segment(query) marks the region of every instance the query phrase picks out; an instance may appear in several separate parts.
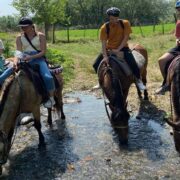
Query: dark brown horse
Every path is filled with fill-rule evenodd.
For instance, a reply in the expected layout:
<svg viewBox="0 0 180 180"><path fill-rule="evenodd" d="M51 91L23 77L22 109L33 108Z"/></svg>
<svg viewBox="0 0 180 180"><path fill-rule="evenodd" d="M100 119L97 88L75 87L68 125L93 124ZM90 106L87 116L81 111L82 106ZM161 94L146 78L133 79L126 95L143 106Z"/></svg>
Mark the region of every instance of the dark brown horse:
<svg viewBox="0 0 180 180"><path fill-rule="evenodd" d="M167 118L167 122L171 127L172 125L173 131L174 141L176 150L180 153L180 56L179 56L172 62L174 62L173 73L174 74L170 75L172 73L168 72L168 77L171 76L171 81L170 79L171 85L170 92L171 100L172 118L173 119L169 120Z"/></svg>
<svg viewBox="0 0 180 180"><path fill-rule="evenodd" d="M107 98L109 100L109 104L108 104L111 111L111 116L109 116L112 126L119 135L120 141L122 144L126 144L128 140L128 126L129 114L127 110L127 98L130 86L134 81L134 77L132 73L128 74L130 72L125 72L126 70L119 66L118 60L113 56L109 55L109 63L108 65L104 62L101 63L98 70L99 83L102 89L104 94ZM147 52L143 47L139 45L135 45L135 46L132 51L136 60L137 61L140 68L142 80L145 85L146 85L146 79L147 71L146 71L148 59L147 56ZM146 89L144 92L144 99L148 99L148 94ZM138 88L138 94L140 98L142 98L140 90Z"/></svg>
<svg viewBox="0 0 180 180"><path fill-rule="evenodd" d="M19 118L18 118L21 113L32 113L34 117L34 126L36 129L39 135L39 147L44 147L45 143L44 137L41 131L40 112L40 107L42 100L42 96L38 94L32 82L27 75L24 70L19 70L17 74L12 76L6 80L1 91L0 108L0 165L3 165L7 160L8 155L10 150L12 137L14 132L14 130L19 122L17 122ZM62 100L62 86L60 86L56 91L55 96L55 100L56 102L55 107L58 113L61 112L61 118L65 118L62 105L63 105ZM58 78L59 83L62 85L62 79L61 74Z"/></svg>

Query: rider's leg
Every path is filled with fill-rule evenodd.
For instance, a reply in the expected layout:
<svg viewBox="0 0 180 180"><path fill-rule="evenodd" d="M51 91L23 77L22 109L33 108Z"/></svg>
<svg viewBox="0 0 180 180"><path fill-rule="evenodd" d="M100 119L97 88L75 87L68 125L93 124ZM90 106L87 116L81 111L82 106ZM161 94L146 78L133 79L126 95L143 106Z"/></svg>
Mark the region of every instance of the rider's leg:
<svg viewBox="0 0 180 180"><path fill-rule="evenodd" d="M99 65L101 62L103 58L103 56L101 52L96 59L93 64L93 67L96 73L97 73L97 72Z"/></svg>
<svg viewBox="0 0 180 180"><path fill-rule="evenodd" d="M160 70L163 77L164 79L166 75L165 70L166 65L174 56L174 55L168 52L169 53L166 53L159 58L158 61Z"/></svg>
<svg viewBox="0 0 180 180"><path fill-rule="evenodd" d="M132 53L129 49L125 50L124 53L125 59L132 72L136 78L136 84L139 88L141 90L145 90L146 88L142 82L141 80L140 71L138 67L134 57Z"/></svg>
<svg viewBox="0 0 180 180"><path fill-rule="evenodd" d="M101 52L96 59L93 64L93 67L96 73L97 73L98 69L99 66L103 58L103 56ZM100 87L99 83L92 88L93 89L96 90L94 89L99 89Z"/></svg>
<svg viewBox="0 0 180 180"><path fill-rule="evenodd" d="M53 77L51 74L46 62L45 63L44 59L40 59L36 60L34 60L34 61L30 63L32 64L38 64L39 66L39 70L43 80L45 84L46 89L48 92L50 97L48 101L44 103L44 105L46 108L50 108L55 104L54 97L55 85Z"/></svg>
<svg viewBox="0 0 180 180"><path fill-rule="evenodd" d="M13 74L14 70L14 68L12 67L10 67L4 71L0 76L0 85L4 84L3 83L9 76Z"/></svg>
<svg viewBox="0 0 180 180"><path fill-rule="evenodd" d="M160 88L159 88L154 92L157 94L162 94L162 95L167 91L169 90L169 85L166 84L167 73L169 64L174 57L174 55L168 52L166 53L159 58L158 61L160 70L163 77L163 82Z"/></svg>

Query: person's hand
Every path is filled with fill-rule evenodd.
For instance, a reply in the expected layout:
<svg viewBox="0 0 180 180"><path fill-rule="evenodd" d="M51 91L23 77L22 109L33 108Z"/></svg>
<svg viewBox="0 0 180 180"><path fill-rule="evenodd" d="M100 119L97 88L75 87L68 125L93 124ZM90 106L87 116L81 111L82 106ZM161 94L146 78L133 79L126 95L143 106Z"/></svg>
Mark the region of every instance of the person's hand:
<svg viewBox="0 0 180 180"><path fill-rule="evenodd" d="M31 60L32 59L30 55L27 55L22 59L27 62Z"/></svg>
<svg viewBox="0 0 180 180"><path fill-rule="evenodd" d="M176 39L176 45L179 46L180 46L180 40L178 39Z"/></svg>
<svg viewBox="0 0 180 180"><path fill-rule="evenodd" d="M16 70L18 70L18 58L14 58L13 63L13 68Z"/></svg>
<svg viewBox="0 0 180 180"><path fill-rule="evenodd" d="M109 63L109 59L108 56L105 56L103 59L103 60L107 65Z"/></svg>

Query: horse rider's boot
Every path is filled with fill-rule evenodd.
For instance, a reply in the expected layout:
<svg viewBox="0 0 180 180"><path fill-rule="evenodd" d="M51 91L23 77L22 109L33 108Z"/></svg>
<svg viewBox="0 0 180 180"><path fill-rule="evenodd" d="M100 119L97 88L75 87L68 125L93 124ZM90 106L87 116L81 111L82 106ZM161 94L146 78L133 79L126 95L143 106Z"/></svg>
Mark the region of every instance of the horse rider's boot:
<svg viewBox="0 0 180 180"><path fill-rule="evenodd" d="M45 108L52 108L55 104L55 102L54 97L51 97L47 100L49 101L47 101L43 104Z"/></svg>
<svg viewBox="0 0 180 180"><path fill-rule="evenodd" d="M166 84L162 86L154 92L156 93L154 94L159 95L163 95L168 91L170 90L170 86Z"/></svg>
<svg viewBox="0 0 180 180"><path fill-rule="evenodd" d="M140 91L142 91L146 90L146 87L143 83L141 79L136 79L136 82L135 82Z"/></svg>

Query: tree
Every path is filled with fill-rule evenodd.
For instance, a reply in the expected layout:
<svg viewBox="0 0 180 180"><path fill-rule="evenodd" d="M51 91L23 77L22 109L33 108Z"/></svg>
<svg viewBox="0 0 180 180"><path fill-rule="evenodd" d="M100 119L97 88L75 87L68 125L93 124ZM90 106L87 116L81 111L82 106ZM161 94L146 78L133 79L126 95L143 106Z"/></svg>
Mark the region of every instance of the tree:
<svg viewBox="0 0 180 180"><path fill-rule="evenodd" d="M48 33L50 25L54 25L59 22L65 17L64 13L64 9L66 1L67 0L13 0L13 6L19 11L20 11L21 16L27 15L31 15L38 24L44 24L45 34L48 39L49 37ZM52 29L55 30L55 28Z"/></svg>

